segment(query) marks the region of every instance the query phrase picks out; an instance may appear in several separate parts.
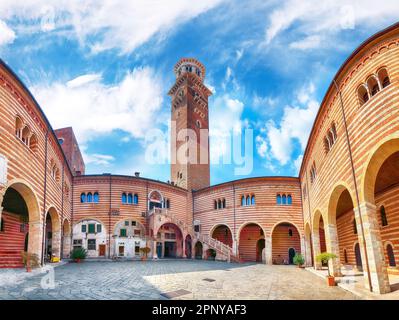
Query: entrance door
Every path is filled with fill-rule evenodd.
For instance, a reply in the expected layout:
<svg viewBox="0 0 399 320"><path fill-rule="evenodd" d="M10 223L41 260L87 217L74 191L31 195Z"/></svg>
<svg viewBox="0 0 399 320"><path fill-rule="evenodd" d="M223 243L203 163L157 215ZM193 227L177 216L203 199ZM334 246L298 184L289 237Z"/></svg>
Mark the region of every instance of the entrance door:
<svg viewBox="0 0 399 320"><path fill-rule="evenodd" d="M289 257L289 264L293 264L293 262L294 264L293 259L295 255L295 250L294 248L290 248L288 253Z"/></svg>
<svg viewBox="0 0 399 320"><path fill-rule="evenodd" d="M119 246L119 256L124 256L124 246Z"/></svg>
<svg viewBox="0 0 399 320"><path fill-rule="evenodd" d="M105 254L106 248L104 244L100 244L99 247L99 256L105 256Z"/></svg>
<svg viewBox="0 0 399 320"><path fill-rule="evenodd" d="M157 246L156 248L157 252L157 256L158 258L162 258L162 244L161 242L157 242Z"/></svg>
<svg viewBox="0 0 399 320"><path fill-rule="evenodd" d="M264 239L260 239L257 241L256 256L256 262L262 262L262 254L263 250L265 247L265 241Z"/></svg>
<svg viewBox="0 0 399 320"><path fill-rule="evenodd" d="M165 242L165 248L164 257L167 257L172 258L176 257L176 243L174 242Z"/></svg>
<svg viewBox="0 0 399 320"><path fill-rule="evenodd" d="M355 255L357 269L358 268L361 272L362 268L362 262L360 250L360 247L358 243L356 243L355 248Z"/></svg>

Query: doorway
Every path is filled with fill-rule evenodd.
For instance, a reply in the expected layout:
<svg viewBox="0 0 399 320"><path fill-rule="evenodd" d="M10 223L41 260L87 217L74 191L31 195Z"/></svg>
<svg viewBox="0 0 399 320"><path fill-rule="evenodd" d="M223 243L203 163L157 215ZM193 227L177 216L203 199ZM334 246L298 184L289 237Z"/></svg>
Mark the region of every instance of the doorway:
<svg viewBox="0 0 399 320"><path fill-rule="evenodd" d="M257 243L257 249L256 258L256 262L262 262L262 256L263 250L265 247L265 239L259 239Z"/></svg>
<svg viewBox="0 0 399 320"><path fill-rule="evenodd" d="M289 262L290 266L292 264L294 264L294 260L293 262L296 253L294 248L289 248L288 254L289 258Z"/></svg>
<svg viewBox="0 0 399 320"><path fill-rule="evenodd" d="M171 258L175 258L176 256L176 243L174 242L166 242L166 240L164 244L165 248L164 257L167 258L165 257Z"/></svg>
<svg viewBox="0 0 399 320"><path fill-rule="evenodd" d="M106 246L104 244L100 244L99 247L99 256L105 256Z"/></svg>
<svg viewBox="0 0 399 320"><path fill-rule="evenodd" d="M356 266L359 271L362 271L362 261L361 256L359 243L356 243L355 246L355 254Z"/></svg>
<svg viewBox="0 0 399 320"><path fill-rule="evenodd" d="M119 246L119 256L124 256L124 246Z"/></svg>

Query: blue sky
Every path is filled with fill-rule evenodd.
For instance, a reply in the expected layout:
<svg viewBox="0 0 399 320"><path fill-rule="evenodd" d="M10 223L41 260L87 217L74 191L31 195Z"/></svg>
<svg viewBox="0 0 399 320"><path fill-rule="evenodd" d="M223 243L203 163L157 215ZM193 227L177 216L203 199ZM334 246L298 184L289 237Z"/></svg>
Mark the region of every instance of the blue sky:
<svg viewBox="0 0 399 320"><path fill-rule="evenodd" d="M253 129L253 169L241 176L235 170L240 164L212 164L211 169L211 184L252 176L277 175L296 175L312 124L320 103L335 73L346 58L360 43L376 32L397 21L398 3L392 0L378 1L239 1L205 0L199 2L178 0L158 1L79 1L62 0L57 2L38 0L3 0L0 4L0 55L28 86L47 115L54 128L73 126L86 162L87 173L100 173L107 172L132 175L137 170L144 176L165 181L169 179L169 164L149 164L144 158L149 143L148 134L157 130L167 137L170 114L170 99L166 94L174 82L173 65L182 57L196 57L208 68L205 82L214 93L209 102L211 134L211 154L223 153L221 136L232 131L237 135L244 129Z"/></svg>

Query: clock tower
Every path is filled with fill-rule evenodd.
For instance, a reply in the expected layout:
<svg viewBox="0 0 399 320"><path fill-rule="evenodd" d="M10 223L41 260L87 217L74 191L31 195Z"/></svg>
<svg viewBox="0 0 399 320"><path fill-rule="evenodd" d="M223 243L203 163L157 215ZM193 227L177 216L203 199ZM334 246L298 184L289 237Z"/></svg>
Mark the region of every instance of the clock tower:
<svg viewBox="0 0 399 320"><path fill-rule="evenodd" d="M208 98L212 93L203 83L205 76L205 67L198 60L191 58L183 58L178 61L174 68L176 79L175 83L168 93L172 98L171 117L171 181L178 186L190 190L196 190L210 186L209 132L209 123Z"/></svg>

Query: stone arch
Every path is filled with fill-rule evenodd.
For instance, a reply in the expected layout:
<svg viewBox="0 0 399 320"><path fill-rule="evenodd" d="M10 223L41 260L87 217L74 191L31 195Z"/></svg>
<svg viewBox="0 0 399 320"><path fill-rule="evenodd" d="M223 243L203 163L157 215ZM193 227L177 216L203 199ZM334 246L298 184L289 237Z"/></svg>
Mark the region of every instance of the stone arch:
<svg viewBox="0 0 399 320"><path fill-rule="evenodd" d="M241 225L238 232L238 250L240 259L244 261L259 261L259 252L257 252L257 245L259 239L266 239L265 231L264 230L259 223L255 222L246 222ZM267 245L265 242L265 246Z"/></svg>
<svg viewBox="0 0 399 320"><path fill-rule="evenodd" d="M202 259L203 255L203 245L201 241L196 241L195 245L194 246L194 257L197 259Z"/></svg>
<svg viewBox="0 0 399 320"><path fill-rule="evenodd" d="M296 224L285 220L283 220L278 222L273 226L271 230L272 260L273 264L290 264L292 257L290 257L290 248L295 250L295 252L301 252L301 235L300 230Z"/></svg>
<svg viewBox="0 0 399 320"><path fill-rule="evenodd" d="M66 218L65 218L62 225L62 258L69 257L69 255L71 251L71 235L72 231L70 221Z"/></svg>
<svg viewBox="0 0 399 320"><path fill-rule="evenodd" d="M304 233L304 247L305 251L304 254L305 258L305 262L307 266L312 266L313 264L313 255L312 236L312 230L310 226L310 222L308 222L305 224Z"/></svg>
<svg viewBox="0 0 399 320"><path fill-rule="evenodd" d="M57 211L54 206L50 206L46 212L44 223L44 257L45 261L51 261L52 257L61 258L61 220Z"/></svg>
<svg viewBox="0 0 399 320"><path fill-rule="evenodd" d="M170 222L166 222L161 225L155 230L154 229L154 234L157 240L157 244L161 244L162 253L162 257L168 257L172 258L179 257L185 257L184 247L185 235L179 226L174 223ZM159 258L159 252L157 252L157 257ZM174 235L174 237L171 236Z"/></svg>
<svg viewBox="0 0 399 320"><path fill-rule="evenodd" d="M0 207L4 207L4 211L2 214L3 220L6 214L5 211L7 204L4 202L7 201L7 192L16 192L23 200L26 206L27 216L27 230L25 230L26 234L21 241L21 249L15 253L20 259L20 251L27 249L28 253L35 254L40 259L42 252L42 237L43 233L42 228L42 220L37 196L33 188L29 183L22 179L12 179L5 187L2 194L0 194L0 198L1 202ZM4 232L3 237L9 237L10 235ZM23 267L20 263L19 267Z"/></svg>
<svg viewBox="0 0 399 320"><path fill-rule="evenodd" d="M231 229L227 224L223 223L218 223L220 224L215 224L211 229L209 235L213 238L218 240L231 247L233 246L233 234L231 231Z"/></svg>
<svg viewBox="0 0 399 320"><path fill-rule="evenodd" d="M148 195L148 206L149 210L153 209L154 208L163 208L164 198L162 194L159 190L155 189L154 189L150 191Z"/></svg>
<svg viewBox="0 0 399 320"><path fill-rule="evenodd" d="M312 226L313 226L312 235L313 258L315 268L317 269L321 269L322 268L322 264L316 259L319 254L326 250L325 246L326 244L325 231L326 219L325 215L322 214L320 209L316 209L314 212ZM321 220L323 221L323 225L319 225Z"/></svg>
<svg viewBox="0 0 399 320"><path fill-rule="evenodd" d="M104 232L107 233L108 231L106 223L99 219L94 217L84 217L86 218L82 218L73 223L72 230L73 233L73 229L79 224L86 221L92 220L97 222L102 225L102 228L104 228Z"/></svg>

